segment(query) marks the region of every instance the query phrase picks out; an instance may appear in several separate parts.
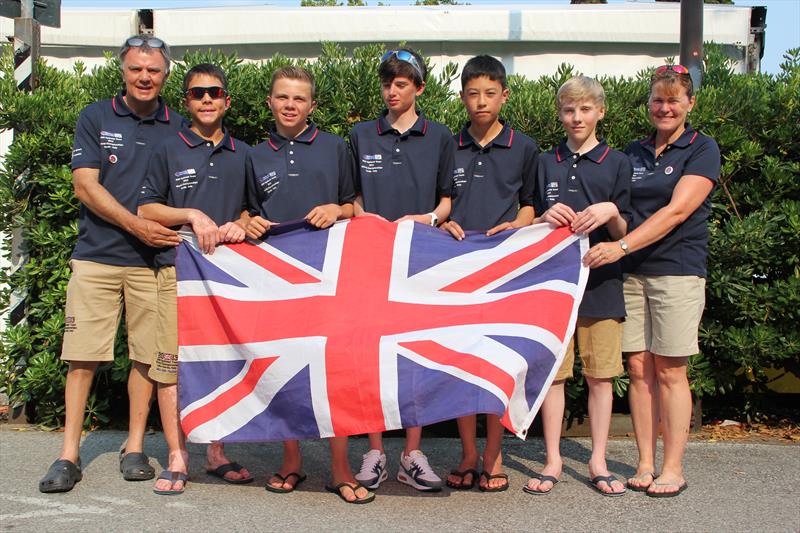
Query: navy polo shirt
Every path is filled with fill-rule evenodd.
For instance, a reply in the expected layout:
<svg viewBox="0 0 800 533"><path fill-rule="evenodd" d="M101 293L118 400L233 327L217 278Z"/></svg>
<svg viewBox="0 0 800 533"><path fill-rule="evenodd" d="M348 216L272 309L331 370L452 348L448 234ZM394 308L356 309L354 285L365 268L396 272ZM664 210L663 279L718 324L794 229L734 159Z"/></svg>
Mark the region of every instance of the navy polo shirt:
<svg viewBox="0 0 800 533"><path fill-rule="evenodd" d="M480 146L469 134L469 122L454 138L457 145L452 189L453 205L450 218L459 224L463 229L485 231L501 223L514 221L521 206L532 206L539 147L534 140L504 124L500 133L485 146Z"/></svg>
<svg viewBox="0 0 800 533"><path fill-rule="evenodd" d="M596 203L613 201L623 218L630 221L631 164L625 154L611 149L602 139L597 146L584 154L573 153L564 141L550 152L539 156L534 206L538 217L556 203L564 204L579 212ZM622 288L622 269L619 261L590 271L585 292L578 313L580 317L597 318L621 318L626 315ZM590 246L600 242L614 242L605 224L589 234Z"/></svg>
<svg viewBox="0 0 800 533"><path fill-rule="evenodd" d="M221 142L216 145L198 135L186 126L181 131L165 140L154 152L139 197L139 205L157 203L177 208L192 208L200 210L220 226L228 222L238 220L245 202L245 170L248 145L232 137L226 132ZM159 250L156 259L156 266L175 265L175 248L170 247Z"/></svg>
<svg viewBox="0 0 800 533"><path fill-rule="evenodd" d="M327 204L341 205L354 202L352 161L344 140L337 136L320 130L311 122L304 132L293 139L286 139L273 129L268 140L250 148L247 159L247 203L252 215L258 214L274 223L302 219L316 206Z"/></svg>
<svg viewBox="0 0 800 533"><path fill-rule="evenodd" d="M673 143L666 146L659 156L655 157L655 133L643 141L631 143L625 150L633 167L631 208L633 215L631 230L640 226L644 221L670 202L675 186L683 175L698 175L708 178L716 185L720 175L720 152L717 144L713 139L694 130L687 124L684 133ZM626 272L647 275L687 275L706 276L708 232L707 219L711 210L710 192L700 206L687 219L659 241L626 257L623 266Z"/></svg>
<svg viewBox="0 0 800 533"><path fill-rule="evenodd" d="M183 117L169 109L160 97L158 109L148 117L137 117L126 105L123 98L124 93L120 93L112 99L96 102L86 107L79 115L75 133L71 169L90 168L99 169L99 183L122 205L132 213L136 213L139 193L154 146L173 134L185 123ZM113 265L142 267L153 266L154 250L121 228L102 219L85 206L80 205L78 239L71 258Z"/></svg>
<svg viewBox="0 0 800 533"><path fill-rule="evenodd" d="M365 210L391 220L410 214L425 214L433 211L441 197L450 197L451 193L455 146L451 133L446 126L429 120L420 112L416 122L408 131L401 133L392 127L386 118L388 111L384 110L378 119L356 124L350 133L350 144L354 160L356 192L362 194Z"/></svg>

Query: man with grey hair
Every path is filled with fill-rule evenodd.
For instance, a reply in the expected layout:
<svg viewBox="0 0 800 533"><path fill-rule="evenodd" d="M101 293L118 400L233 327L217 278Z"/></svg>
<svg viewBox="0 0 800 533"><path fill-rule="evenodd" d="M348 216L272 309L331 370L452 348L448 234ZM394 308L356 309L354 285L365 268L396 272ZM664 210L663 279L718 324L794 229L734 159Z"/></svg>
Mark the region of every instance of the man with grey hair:
<svg viewBox="0 0 800 533"><path fill-rule="evenodd" d="M62 359L69 362L65 394L65 425L62 452L39 484L39 490L46 493L70 491L82 477L79 449L86 404L95 371L102 362L113 361L115 336L124 307L128 337L129 357L132 363L128 384L130 409L128 439L120 455L120 470L126 480L148 480L154 478L154 471L143 451L143 438L154 387L150 374L155 355L157 284L154 256L156 248L175 246L181 241L176 232L157 223L137 216L137 199L154 145L179 130L185 120L167 107L159 95L169 72L170 55L167 43L151 35L136 35L125 40L119 53L124 89L112 99L92 103L82 111L77 122L71 165L75 195L81 202L78 240L70 260L72 273L67 289Z"/></svg>

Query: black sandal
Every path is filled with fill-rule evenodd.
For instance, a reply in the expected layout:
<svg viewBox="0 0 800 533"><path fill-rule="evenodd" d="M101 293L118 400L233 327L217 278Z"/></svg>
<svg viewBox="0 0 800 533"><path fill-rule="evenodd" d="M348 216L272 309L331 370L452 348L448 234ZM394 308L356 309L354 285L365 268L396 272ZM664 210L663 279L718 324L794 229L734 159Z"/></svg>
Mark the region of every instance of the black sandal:
<svg viewBox="0 0 800 533"><path fill-rule="evenodd" d="M461 481L458 485L449 481L446 481L447 486L456 490L470 490L474 487L479 475L476 469L467 469L463 471L453 470L450 471L450 475L461 477ZM464 483L464 478L468 475L472 475L471 481L469 484Z"/></svg>
<svg viewBox="0 0 800 533"><path fill-rule="evenodd" d="M493 475L489 474L487 471L483 471L480 475L480 477L486 479L486 487L478 485L481 492L502 492L507 490L509 485L508 480L508 475L504 473L497 474ZM498 487L490 487L489 482L493 479L504 479L506 483Z"/></svg>
<svg viewBox="0 0 800 533"><path fill-rule="evenodd" d="M550 489L546 490L538 490L529 488L526 483L522 490L526 493L533 495L546 495L551 493L556 484L558 484L560 480L556 477L547 475L540 474L536 474L531 477L540 481L540 487L542 482L551 482L552 485Z"/></svg>
<svg viewBox="0 0 800 533"><path fill-rule="evenodd" d="M366 498L357 498L356 491L360 488L367 488L359 483L354 484L345 482L333 486L326 484L325 489L329 492L335 493L345 502L349 504L366 504L372 502L375 498L375 494L368 491ZM341 491L342 486L352 490L355 500L351 501L348 500Z"/></svg>
<svg viewBox="0 0 800 533"><path fill-rule="evenodd" d="M241 465L236 462L231 462L222 465L212 470L206 470L208 475L220 478L227 483L237 485L250 483L254 481L253 477L237 479L230 479L225 477L225 473L232 472L240 473L243 468Z"/></svg>
<svg viewBox="0 0 800 533"><path fill-rule="evenodd" d="M43 493L52 493L67 492L73 489L76 483L82 480L81 462L79 457L77 464L67 460L61 459L57 460L49 467L48 471L39 483L39 491Z"/></svg>
<svg viewBox="0 0 800 533"><path fill-rule="evenodd" d="M290 478L295 477L298 479L291 488L275 487L268 482L265 488L268 491L275 493L284 494L292 492L304 481L307 479L307 475L294 472L289 473L285 477L276 472L272 477L278 478L283 486Z"/></svg>

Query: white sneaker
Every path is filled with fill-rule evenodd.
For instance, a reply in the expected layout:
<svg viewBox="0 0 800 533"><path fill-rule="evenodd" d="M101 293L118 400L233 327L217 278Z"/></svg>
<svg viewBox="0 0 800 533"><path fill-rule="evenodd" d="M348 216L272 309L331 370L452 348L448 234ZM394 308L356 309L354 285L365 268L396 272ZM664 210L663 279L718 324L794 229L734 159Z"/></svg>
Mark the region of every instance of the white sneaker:
<svg viewBox="0 0 800 533"><path fill-rule="evenodd" d="M413 450L406 456L401 451L400 466L397 477L398 481L411 486L420 491L430 491L434 492L442 490L442 480L434 473L429 464L426 456L419 450Z"/></svg>
<svg viewBox="0 0 800 533"><path fill-rule="evenodd" d="M372 449L362 456L362 462L360 470L354 477L360 483L368 489L377 489L382 481L385 481L388 477L388 473L386 469L386 455L381 453L380 450Z"/></svg>

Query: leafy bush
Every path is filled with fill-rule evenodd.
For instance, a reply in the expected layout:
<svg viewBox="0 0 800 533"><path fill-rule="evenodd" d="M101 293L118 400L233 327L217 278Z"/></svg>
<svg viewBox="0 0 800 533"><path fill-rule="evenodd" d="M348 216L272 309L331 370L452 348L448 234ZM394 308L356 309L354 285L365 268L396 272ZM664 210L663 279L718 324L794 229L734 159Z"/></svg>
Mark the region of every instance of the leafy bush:
<svg viewBox="0 0 800 533"><path fill-rule="evenodd" d="M705 81L690 121L719 142L723 156L722 185L714 194L706 310L701 330L702 353L690 359L689 372L696 395L719 395L748 388L762 389L766 382L765 370L771 367L799 368L800 340L800 144L800 49L788 52L780 75L733 74L727 59L712 45L707 48ZM59 361L65 289L69 274L67 262L77 234L77 202L72 192L69 162L73 132L78 113L89 102L113 96L121 86L118 62L109 56L105 65L88 72L79 63L68 73L40 64L41 88L31 96L15 91L11 51L9 46L0 59L0 128L17 130L0 179L0 230L7 232L21 227L27 239L28 263L14 275L1 274L8 287L0 303L7 304L11 288L27 289L26 322L5 330L0 355L0 387L14 399L33 403L37 422L56 426L62 422L65 363ZM376 73L382 47L374 45L357 48L349 55L338 45L326 44L318 61L307 65L316 77L318 107L312 118L321 128L345 136L355 122L375 117L383 109ZM246 63L231 55L209 51L185 55L165 85L163 96L172 107L180 108L180 81L187 68L202 61L220 64L228 75L233 104L225 122L234 135L252 144L266 138L271 116L264 102L273 69L291 60L277 56L259 63ZM546 149L563 137L554 106L555 90L577 71L563 64L552 76L532 80L510 76L511 97L504 114L515 128L532 136ZM608 108L600 133L618 149L650 132L644 104L648 89L647 72L628 78L604 78ZM126 401L125 384L128 365L123 327L115 349L118 359L100 370L90 400L86 424L104 424L110 412ZM467 116L449 85L458 73L452 64L431 76L419 104L429 117L458 130ZM571 414L579 414L585 402L584 384L576 379L568 391ZM615 382L616 393L623 396L628 382L624 377ZM27 167L31 170L25 179L16 179Z"/></svg>

